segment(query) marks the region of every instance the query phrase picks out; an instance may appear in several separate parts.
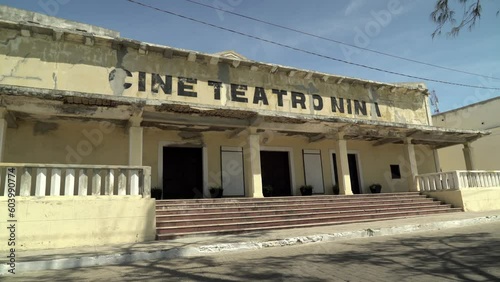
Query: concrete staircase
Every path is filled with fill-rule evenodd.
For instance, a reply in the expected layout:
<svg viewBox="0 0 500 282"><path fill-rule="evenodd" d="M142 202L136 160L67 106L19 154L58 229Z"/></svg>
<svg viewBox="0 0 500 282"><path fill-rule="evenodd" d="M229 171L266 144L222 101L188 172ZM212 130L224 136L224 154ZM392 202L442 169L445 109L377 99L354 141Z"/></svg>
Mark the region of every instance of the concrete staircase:
<svg viewBox="0 0 500 282"><path fill-rule="evenodd" d="M383 194L371 194L340 196L273 197L256 199L252 198L195 199L191 200L162 200L156 202L156 216L157 238L161 240L174 238L182 236L223 233L232 233L271 229L295 228L313 226L341 224L432 214L462 211L417 193L399 193Z"/></svg>

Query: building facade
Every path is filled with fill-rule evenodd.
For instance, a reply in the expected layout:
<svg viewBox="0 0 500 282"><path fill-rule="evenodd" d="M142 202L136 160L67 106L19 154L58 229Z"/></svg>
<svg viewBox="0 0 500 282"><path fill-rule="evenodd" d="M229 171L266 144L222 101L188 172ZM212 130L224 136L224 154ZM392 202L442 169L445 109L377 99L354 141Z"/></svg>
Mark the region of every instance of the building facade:
<svg viewBox="0 0 500 282"><path fill-rule="evenodd" d="M0 6L0 156L2 177L17 176L18 182L19 224L23 227L23 248L64 247L153 240L155 235L154 201L150 197L151 186L162 190L164 199L186 199L210 197L209 187L222 185L224 197L262 197L271 186L272 196L300 196L299 186L311 185L316 195L333 194L336 185L341 195L368 193L370 184L381 184L383 193L418 191L417 175L439 172L437 148L472 142L488 133L480 130L454 129L433 126L428 103L428 91L422 83L390 84L253 61L231 51L209 54L146 43L120 37L118 32ZM10 195L6 185L0 194L5 205Z"/></svg>

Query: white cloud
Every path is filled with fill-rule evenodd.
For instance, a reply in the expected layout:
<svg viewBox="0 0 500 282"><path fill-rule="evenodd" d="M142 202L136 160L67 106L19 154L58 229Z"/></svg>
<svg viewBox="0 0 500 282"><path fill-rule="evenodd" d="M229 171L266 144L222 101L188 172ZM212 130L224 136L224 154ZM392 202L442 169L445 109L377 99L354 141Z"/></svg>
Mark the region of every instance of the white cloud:
<svg viewBox="0 0 500 282"><path fill-rule="evenodd" d="M348 6L346 7L345 12L345 16L348 16L354 12L355 12L358 10L365 4L366 0L351 0Z"/></svg>

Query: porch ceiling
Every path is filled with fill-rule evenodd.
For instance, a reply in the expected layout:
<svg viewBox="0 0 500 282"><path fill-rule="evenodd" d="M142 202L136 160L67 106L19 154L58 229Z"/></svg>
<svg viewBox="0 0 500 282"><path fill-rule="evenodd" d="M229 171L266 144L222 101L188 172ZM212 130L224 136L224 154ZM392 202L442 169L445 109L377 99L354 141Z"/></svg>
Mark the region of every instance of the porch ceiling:
<svg viewBox="0 0 500 282"><path fill-rule="evenodd" d="M311 115L295 116L274 116L251 111L233 110L194 109L188 106L167 108L146 109L143 113L143 121L151 126L162 125L166 124L193 129L197 125L200 131L209 129L219 131L230 130L229 137L233 137L249 128L254 128L261 132L266 131L271 131L293 136L299 135L309 138L309 142L315 142L325 139L334 139L338 133L343 133L345 139L371 141L375 147L386 144L403 144L405 139L411 138L413 144L429 145L438 148L471 142L490 133L483 131L452 129L422 125L391 123L349 118L323 118Z"/></svg>
<svg viewBox="0 0 500 282"><path fill-rule="evenodd" d="M171 130L175 129L194 132L211 131L227 131L229 139L250 128L254 128L258 131L271 131L287 135L298 135L308 138L310 142L315 142L325 139L334 139L338 133L342 133L345 139L371 141L375 147L386 144L402 144L406 138L411 138L413 144L421 144L439 148L470 142L491 133L487 131L468 130L444 128L423 125L385 122L371 120L340 117L327 117L291 113L278 116L272 111L250 111L243 109L228 109L221 106L211 106L191 104L169 104L154 100L52 90L18 87L0 86L1 105L8 110L7 120L10 127L16 127L16 118L45 118L50 117L87 119L103 119L119 122L128 121L132 115L139 113L142 115L142 126Z"/></svg>

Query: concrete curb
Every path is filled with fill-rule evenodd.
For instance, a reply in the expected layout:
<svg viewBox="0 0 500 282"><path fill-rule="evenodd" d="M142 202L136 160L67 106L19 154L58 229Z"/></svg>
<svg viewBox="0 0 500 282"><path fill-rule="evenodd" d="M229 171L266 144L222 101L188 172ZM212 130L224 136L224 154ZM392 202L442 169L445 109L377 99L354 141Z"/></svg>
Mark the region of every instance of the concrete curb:
<svg viewBox="0 0 500 282"><path fill-rule="evenodd" d="M106 255L94 255L63 259L52 259L39 261L19 262L16 263L16 273L22 273L35 271L76 268L109 265L125 264L143 260L168 259L212 255L227 252L231 252L253 250L268 248L301 245L313 243L370 237L404 234L413 232L432 231L443 229L468 226L480 224L500 221L500 216L494 215L469 219L455 220L437 222L422 224L414 224L373 229L365 229L354 231L339 232L328 234L321 234L317 235L293 237L282 239L263 241L255 241L236 243L207 245L192 247L186 247L158 250L149 252L145 251L119 253ZM11 267L3 263L0 267L0 276L10 274L6 271Z"/></svg>
<svg viewBox="0 0 500 282"><path fill-rule="evenodd" d="M224 252L252 250L274 247L279 247L299 245L322 242L330 242L340 240L352 239L369 237L395 235L415 232L432 231L451 228L462 227L493 222L500 221L500 216L495 215L469 219L445 221L423 224L413 224L400 226L388 227L373 229L364 229L355 231L339 232L335 233L296 237L260 242L248 242L228 244L221 244L201 246L196 248L200 255L207 254L214 254Z"/></svg>

